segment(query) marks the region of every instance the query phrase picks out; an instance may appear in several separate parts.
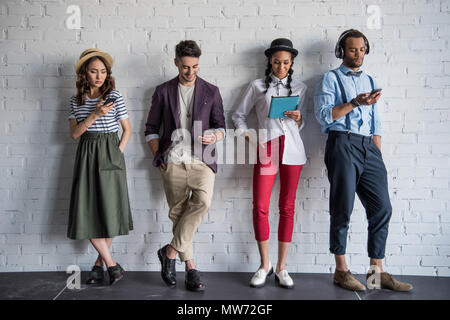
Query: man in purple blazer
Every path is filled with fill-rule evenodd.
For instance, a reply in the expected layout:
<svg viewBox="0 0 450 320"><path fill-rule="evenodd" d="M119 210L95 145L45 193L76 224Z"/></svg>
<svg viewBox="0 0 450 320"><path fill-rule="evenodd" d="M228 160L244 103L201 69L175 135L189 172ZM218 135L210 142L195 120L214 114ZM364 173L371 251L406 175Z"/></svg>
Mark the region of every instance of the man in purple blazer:
<svg viewBox="0 0 450 320"><path fill-rule="evenodd" d="M146 125L146 140L154 156L153 165L160 168L165 192L169 208L169 217L173 223L173 240L157 251L161 266L161 274L165 283L172 287L176 285L175 260L177 254L186 264L185 286L188 290L203 291L205 287L195 266L193 258L193 237L205 214L211 205L215 176L217 171L215 143L223 139L225 132L225 122L221 95L218 88L197 76L201 51L195 41L187 40L179 43L176 47L176 57L174 61L179 71L177 77L156 87L151 106Z"/></svg>

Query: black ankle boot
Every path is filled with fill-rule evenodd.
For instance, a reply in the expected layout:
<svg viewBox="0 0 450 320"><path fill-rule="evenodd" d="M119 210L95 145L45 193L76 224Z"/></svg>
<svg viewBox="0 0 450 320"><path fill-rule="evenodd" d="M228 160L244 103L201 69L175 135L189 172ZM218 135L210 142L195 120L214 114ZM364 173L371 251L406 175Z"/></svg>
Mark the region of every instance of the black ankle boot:
<svg viewBox="0 0 450 320"><path fill-rule="evenodd" d="M104 279L104 271L103 267L102 267L95 265L92 268L92 269L89 274L88 280L85 282L88 284L96 284L103 283Z"/></svg>
<svg viewBox="0 0 450 320"><path fill-rule="evenodd" d="M110 281L110 285L112 285L114 284L123 278L124 270L118 263L116 265L108 268L107 270L109 275Z"/></svg>

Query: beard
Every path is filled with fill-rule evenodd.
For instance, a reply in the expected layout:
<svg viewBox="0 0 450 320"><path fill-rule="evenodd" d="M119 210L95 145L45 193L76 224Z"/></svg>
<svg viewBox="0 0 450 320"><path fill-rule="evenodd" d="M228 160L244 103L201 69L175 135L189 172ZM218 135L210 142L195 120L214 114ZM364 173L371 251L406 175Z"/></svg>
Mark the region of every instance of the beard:
<svg viewBox="0 0 450 320"><path fill-rule="evenodd" d="M363 63L364 57L360 59L352 59L345 57L344 56L344 61L346 66L350 68L357 68L361 67ZM360 62L357 61L360 60Z"/></svg>

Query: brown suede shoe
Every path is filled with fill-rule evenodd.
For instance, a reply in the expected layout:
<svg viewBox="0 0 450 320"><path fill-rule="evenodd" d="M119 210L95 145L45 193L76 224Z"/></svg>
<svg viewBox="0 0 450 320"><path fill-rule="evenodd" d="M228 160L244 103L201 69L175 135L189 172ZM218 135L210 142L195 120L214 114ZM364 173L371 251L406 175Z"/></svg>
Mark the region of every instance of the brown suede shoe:
<svg viewBox="0 0 450 320"><path fill-rule="evenodd" d="M361 291L365 291L366 287L360 282L351 274L350 270L346 271L347 272L343 271L335 270L334 277L334 284L338 285L343 288L348 290Z"/></svg>
<svg viewBox="0 0 450 320"><path fill-rule="evenodd" d="M395 291L405 292L409 291L413 289L412 285L408 283L398 281L394 279L391 275L386 272L382 272L381 274L380 272L380 284L382 289L389 289ZM366 276L366 281L372 275L374 271L372 273L368 273ZM372 284L373 285L375 285L375 279Z"/></svg>

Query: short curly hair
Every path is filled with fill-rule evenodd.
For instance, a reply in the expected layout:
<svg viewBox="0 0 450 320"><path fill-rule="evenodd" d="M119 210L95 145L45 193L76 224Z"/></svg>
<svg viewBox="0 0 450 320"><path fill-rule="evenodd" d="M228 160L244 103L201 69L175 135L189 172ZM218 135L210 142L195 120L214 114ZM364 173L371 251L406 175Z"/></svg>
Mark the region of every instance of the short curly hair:
<svg viewBox="0 0 450 320"><path fill-rule="evenodd" d="M176 56L178 60L186 56L199 58L201 54L201 50L200 48L195 41L191 40L184 40L177 44L175 48Z"/></svg>

